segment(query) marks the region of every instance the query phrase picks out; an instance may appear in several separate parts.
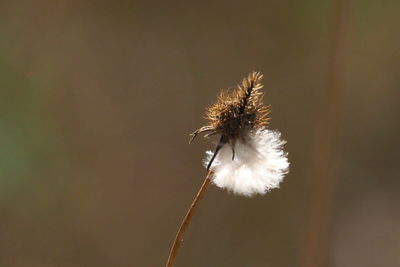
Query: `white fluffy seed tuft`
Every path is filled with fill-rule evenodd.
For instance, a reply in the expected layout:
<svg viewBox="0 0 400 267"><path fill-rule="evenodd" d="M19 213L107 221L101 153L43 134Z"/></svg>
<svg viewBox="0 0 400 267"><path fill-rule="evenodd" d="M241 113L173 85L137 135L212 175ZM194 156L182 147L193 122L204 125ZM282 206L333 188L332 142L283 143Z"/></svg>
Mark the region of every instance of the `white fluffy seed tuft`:
<svg viewBox="0 0 400 267"><path fill-rule="evenodd" d="M248 196L252 196L256 194L265 194L271 189L278 188L280 183L288 172L289 164L287 157L287 153L281 149L286 142L280 139L281 134L276 131L271 131L265 128L261 128L250 134L245 141L237 140L234 147L235 153L234 161L232 158L232 144L225 144L218 153L210 169L214 172L213 179L213 183L219 187L224 188L236 194ZM213 154L213 151L207 151L207 156L204 162L206 167Z"/></svg>

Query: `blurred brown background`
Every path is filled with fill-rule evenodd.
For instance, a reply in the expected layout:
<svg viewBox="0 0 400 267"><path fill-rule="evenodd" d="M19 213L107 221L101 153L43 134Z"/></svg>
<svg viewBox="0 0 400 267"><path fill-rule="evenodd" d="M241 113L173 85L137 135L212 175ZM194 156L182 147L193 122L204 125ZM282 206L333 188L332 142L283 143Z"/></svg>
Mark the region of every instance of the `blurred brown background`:
<svg viewBox="0 0 400 267"><path fill-rule="evenodd" d="M281 186L264 197L245 198L211 187L195 216L175 266L211 267L268 266L400 266L400 231L399 104L400 66L399 1L241 1L52 1L46 0L30 1L0 0L0 266L22 267L75 266L163 266L179 223L205 175L201 162L205 150L212 147L212 141L200 139L188 146L188 133L204 124L204 107L213 102L220 89L234 85L253 69L265 73L266 103L273 107L271 128L280 130L287 141L291 170Z"/></svg>

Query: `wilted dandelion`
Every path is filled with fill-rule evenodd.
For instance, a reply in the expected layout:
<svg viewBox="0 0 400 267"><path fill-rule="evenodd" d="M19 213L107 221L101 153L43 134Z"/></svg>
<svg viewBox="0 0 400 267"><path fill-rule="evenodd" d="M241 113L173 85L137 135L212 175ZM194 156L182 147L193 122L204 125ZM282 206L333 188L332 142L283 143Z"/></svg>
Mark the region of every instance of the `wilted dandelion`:
<svg viewBox="0 0 400 267"><path fill-rule="evenodd" d="M166 266L172 266L178 249L182 240L184 232L190 220L197 203L211 181L217 186L241 195L250 196L257 194L264 194L271 189L278 187L284 176L288 171L289 164L287 158L287 154L281 149L285 141L280 139L281 133L267 129L269 118L269 107L263 105L263 96L261 80L263 76L257 72L251 72L232 93L224 91L218 97L217 103L207 108L206 117L209 121L209 124L200 128L191 134L190 143L198 134L205 133L205 138L214 135L219 135L219 140L214 151L208 151L205 161L205 166L209 172L182 223L177 235Z"/></svg>

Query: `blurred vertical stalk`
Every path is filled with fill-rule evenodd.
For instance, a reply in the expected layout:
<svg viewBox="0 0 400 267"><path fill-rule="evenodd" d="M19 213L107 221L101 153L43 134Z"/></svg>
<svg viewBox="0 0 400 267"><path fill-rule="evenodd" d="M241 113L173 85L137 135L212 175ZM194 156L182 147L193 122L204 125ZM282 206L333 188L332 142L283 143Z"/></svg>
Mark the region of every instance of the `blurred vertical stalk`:
<svg viewBox="0 0 400 267"><path fill-rule="evenodd" d="M326 261L329 237L333 190L335 183L335 176L334 171L335 159L334 155L338 126L340 92L343 84L344 76L345 55L349 16L349 9L350 1L340 0L334 0L332 4L332 32L331 49L329 59L329 65L326 90L322 95L320 110L320 114L317 125L313 164L312 168L313 186L311 199L309 219L307 227L307 232L304 256L304 266L311 267L328 266Z"/></svg>

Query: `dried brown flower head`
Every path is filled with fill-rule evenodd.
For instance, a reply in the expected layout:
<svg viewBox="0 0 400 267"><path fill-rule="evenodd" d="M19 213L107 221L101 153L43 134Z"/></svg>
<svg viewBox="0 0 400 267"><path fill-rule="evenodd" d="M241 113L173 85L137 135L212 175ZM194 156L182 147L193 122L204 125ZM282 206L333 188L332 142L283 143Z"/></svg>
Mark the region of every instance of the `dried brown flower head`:
<svg viewBox="0 0 400 267"><path fill-rule="evenodd" d="M231 142L233 148L237 139L242 139L254 130L267 125L269 120L268 116L269 112L269 107L263 105L263 96L261 80L263 75L258 72L251 72L235 89L232 93L224 91L218 96L217 102L213 105L207 108L206 117L209 121L209 125L203 126L191 134L190 143L199 133L207 133L205 137L217 134L222 136L215 150L214 156L209 163L207 169L209 169L215 156L225 143ZM234 159L234 151L231 158Z"/></svg>

